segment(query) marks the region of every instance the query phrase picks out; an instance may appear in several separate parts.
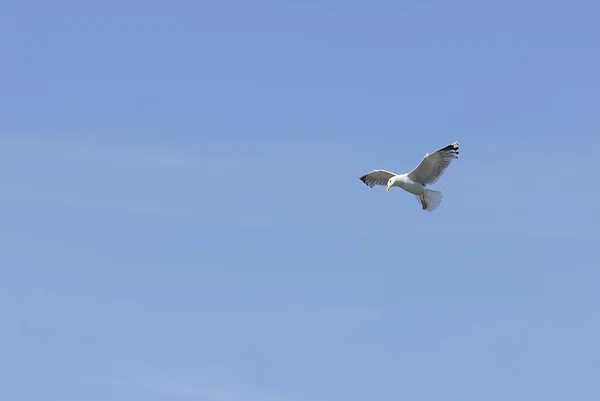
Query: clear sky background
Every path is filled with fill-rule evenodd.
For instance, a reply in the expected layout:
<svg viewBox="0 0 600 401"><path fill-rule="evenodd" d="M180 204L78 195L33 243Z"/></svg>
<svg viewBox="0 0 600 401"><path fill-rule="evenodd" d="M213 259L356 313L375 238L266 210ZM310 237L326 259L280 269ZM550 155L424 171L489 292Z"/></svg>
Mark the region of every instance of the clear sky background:
<svg viewBox="0 0 600 401"><path fill-rule="evenodd" d="M365 401L600 400L599 186L600 128L600 7L596 1L274 1L8 1L0 6L0 398L9 401ZM445 193L437 212L424 213L415 198L399 189L367 188L357 177L377 167L406 173L428 153L458 140L462 151L434 188Z"/></svg>

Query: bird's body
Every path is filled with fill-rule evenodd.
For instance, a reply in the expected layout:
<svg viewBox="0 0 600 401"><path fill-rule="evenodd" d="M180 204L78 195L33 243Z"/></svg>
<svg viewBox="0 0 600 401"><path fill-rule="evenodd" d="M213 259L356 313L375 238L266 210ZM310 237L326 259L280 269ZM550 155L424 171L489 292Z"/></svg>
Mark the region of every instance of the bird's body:
<svg viewBox="0 0 600 401"><path fill-rule="evenodd" d="M394 186L398 186L408 192L417 196L421 196L424 195L426 188L423 184L414 181L408 177L408 174L402 174L394 176Z"/></svg>
<svg viewBox="0 0 600 401"><path fill-rule="evenodd" d="M408 173L402 174L397 174L384 170L375 170L359 178L362 182L371 187L378 185L387 185L388 192L394 186L399 187L408 192L415 195L421 205L423 210L432 211L438 207L442 199L442 192L428 189L427 186L437 182L450 164L452 160L458 158L459 148L458 142L455 142L431 154L426 153L420 164L414 169Z"/></svg>

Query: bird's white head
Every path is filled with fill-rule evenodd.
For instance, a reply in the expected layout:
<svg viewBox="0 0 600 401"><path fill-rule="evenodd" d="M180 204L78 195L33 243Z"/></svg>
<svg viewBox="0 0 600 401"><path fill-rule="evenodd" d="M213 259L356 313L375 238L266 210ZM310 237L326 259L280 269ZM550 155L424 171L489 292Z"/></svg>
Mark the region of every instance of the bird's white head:
<svg viewBox="0 0 600 401"><path fill-rule="evenodd" d="M387 187L386 191L388 191L394 186L395 182L395 181L394 177L393 177L388 180Z"/></svg>

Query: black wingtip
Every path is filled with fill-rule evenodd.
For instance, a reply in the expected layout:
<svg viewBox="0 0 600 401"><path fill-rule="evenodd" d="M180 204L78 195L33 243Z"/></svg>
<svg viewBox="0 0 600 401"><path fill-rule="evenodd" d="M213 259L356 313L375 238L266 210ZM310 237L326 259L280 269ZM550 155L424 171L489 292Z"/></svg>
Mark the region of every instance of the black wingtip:
<svg viewBox="0 0 600 401"><path fill-rule="evenodd" d="M366 177L369 175L367 174L366 174L362 176L358 179L366 185L371 188L373 188L374 184L374 183L369 184L366 179Z"/></svg>
<svg viewBox="0 0 600 401"><path fill-rule="evenodd" d="M459 143L457 142L454 143L449 145L441 149L441 151L448 151L453 150L458 151L459 147Z"/></svg>
<svg viewBox="0 0 600 401"><path fill-rule="evenodd" d="M454 155L458 155L459 153L459 143L457 142L455 142L437 151L440 152L446 152L446 151L455 153L454 154Z"/></svg>

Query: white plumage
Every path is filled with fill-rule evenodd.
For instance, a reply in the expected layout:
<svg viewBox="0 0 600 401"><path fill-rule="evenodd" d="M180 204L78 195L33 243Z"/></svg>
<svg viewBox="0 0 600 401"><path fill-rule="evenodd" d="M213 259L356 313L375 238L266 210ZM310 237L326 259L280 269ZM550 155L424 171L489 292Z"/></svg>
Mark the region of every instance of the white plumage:
<svg viewBox="0 0 600 401"><path fill-rule="evenodd" d="M378 185L382 186L387 185L387 192L394 186L397 186L414 195L421 205L423 210L430 211L434 211L440 205L442 198L442 192L431 190L425 187L438 181L453 160L458 158L459 150L459 143L455 142L435 152L426 154L418 166L408 173L404 174L396 174L392 172L384 170L375 170L359 178L362 182L371 187Z"/></svg>

